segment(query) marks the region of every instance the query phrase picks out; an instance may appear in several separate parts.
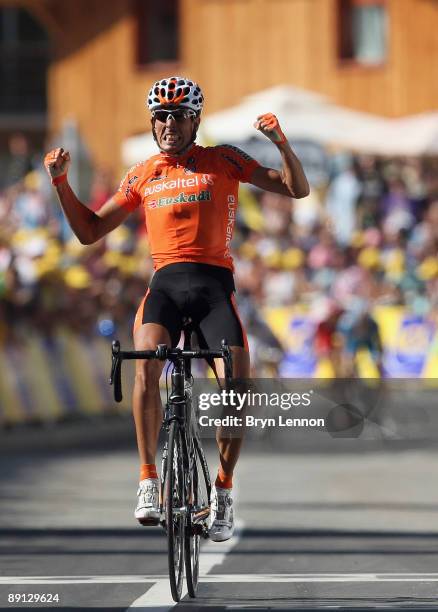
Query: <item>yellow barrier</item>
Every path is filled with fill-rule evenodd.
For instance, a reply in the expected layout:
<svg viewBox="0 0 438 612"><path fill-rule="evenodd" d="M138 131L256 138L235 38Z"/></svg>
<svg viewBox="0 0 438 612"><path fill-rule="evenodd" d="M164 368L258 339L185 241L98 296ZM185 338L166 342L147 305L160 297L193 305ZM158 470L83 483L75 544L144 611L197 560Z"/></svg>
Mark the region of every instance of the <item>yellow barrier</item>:
<svg viewBox="0 0 438 612"><path fill-rule="evenodd" d="M115 403L112 397L112 389L108 383L111 361L111 341L101 338L81 338L66 330L62 330L52 339L45 339L36 334L31 335L23 343L0 347L0 424L15 424L39 421L52 421L86 415L102 415L108 412L128 412L130 408L130 399L134 373L134 364L126 364L123 371L124 401L120 404Z"/></svg>
<svg viewBox="0 0 438 612"><path fill-rule="evenodd" d="M37 334L31 335L24 343L0 347L0 425L31 422L36 420L53 421L67 417L102 415L108 412L128 413L131 408L131 398L135 367L133 362L125 363L123 369L124 400L121 404L115 403L108 382L111 360L111 340L100 337L90 338L76 336L67 330L62 330L52 339L45 339ZM427 379L434 387L438 379L438 331L434 330L434 338L427 337L421 327L402 328L403 317L407 314L405 308L382 306L375 309L373 313L379 325L382 340L385 350L404 347L408 353L411 348L418 353L425 352L421 377ZM304 306L298 305L293 307L269 308L263 311L265 319L286 350L305 357L312 371L302 375L322 378L334 376L328 360L313 359L309 342L309 329L292 326L293 320L307 318L308 314ZM358 359L360 371L364 377L374 377L377 373L369 354L363 352ZM128 347L132 345L126 338L121 345Z"/></svg>
<svg viewBox="0 0 438 612"><path fill-rule="evenodd" d="M392 375L408 378L420 377L429 379L434 386L438 380L438 330L431 322L411 314L404 306L379 306L373 309L372 314L378 325L384 353L389 370L397 371L397 366L400 373ZM302 361L307 369L306 373L302 373L301 377L329 378L333 376L332 366L327 359L318 359L313 349L312 340L316 324L312 323L307 308L300 304L288 307L272 307L263 310L264 318L288 354L295 358L296 363ZM356 357L359 373L365 378L372 378L378 376L378 371L368 351L362 349ZM302 321L306 324L296 324ZM405 374L402 373L405 366Z"/></svg>

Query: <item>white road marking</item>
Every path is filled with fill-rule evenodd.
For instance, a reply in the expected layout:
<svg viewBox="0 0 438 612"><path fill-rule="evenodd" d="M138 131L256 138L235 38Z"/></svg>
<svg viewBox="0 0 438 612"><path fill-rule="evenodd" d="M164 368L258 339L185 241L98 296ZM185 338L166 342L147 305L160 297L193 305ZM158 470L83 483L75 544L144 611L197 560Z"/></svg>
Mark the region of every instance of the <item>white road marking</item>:
<svg viewBox="0 0 438 612"><path fill-rule="evenodd" d="M302 574L208 574L202 576L202 583L267 583L354 582L438 582L438 573L327 573L315 574L306 573ZM66 576L0 577L0 585L53 584L114 584L145 583L162 584L167 586L167 592L169 594L168 575L108 575L106 576ZM147 592L151 591L153 587Z"/></svg>
<svg viewBox="0 0 438 612"><path fill-rule="evenodd" d="M243 521L236 521L236 528L233 537L228 541L219 543L210 541L201 546L200 558L199 577L200 581L205 582L209 577L208 573L214 567L222 564L225 560L226 555L239 543L243 529ZM171 597L168 579L161 581L157 580L156 584L137 599L131 604L127 611L133 608L155 609L161 612L166 612L176 605ZM181 600L187 593L186 588L184 584Z"/></svg>
<svg viewBox="0 0 438 612"><path fill-rule="evenodd" d="M124 575L116 576L109 575L107 576L44 576L22 577L0 577L0 585L33 584L106 584L112 583L117 584L128 583L154 583L160 580L168 579L167 575Z"/></svg>
<svg viewBox="0 0 438 612"><path fill-rule="evenodd" d="M176 604L171 595L168 576L166 579L159 580L147 591L132 603L127 610L133 609L142 610L155 610L158 612L166 612L172 609Z"/></svg>
<svg viewBox="0 0 438 612"><path fill-rule="evenodd" d="M366 573L362 574L355 574L351 573L339 574L332 573L328 574L237 574L227 575L217 574L204 576L201 581L211 583L308 583L365 582L438 582L438 573L414 574L393 574L389 573L379 574Z"/></svg>

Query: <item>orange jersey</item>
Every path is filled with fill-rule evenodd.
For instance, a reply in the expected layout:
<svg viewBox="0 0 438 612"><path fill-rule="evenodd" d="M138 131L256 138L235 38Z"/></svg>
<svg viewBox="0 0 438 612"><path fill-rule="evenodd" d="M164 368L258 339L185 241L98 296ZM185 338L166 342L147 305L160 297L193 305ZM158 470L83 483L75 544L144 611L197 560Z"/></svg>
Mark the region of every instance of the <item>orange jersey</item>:
<svg viewBox="0 0 438 612"><path fill-rule="evenodd" d="M120 205L132 210L142 205L144 209L151 254L156 270L171 263L180 262L198 262L234 269L230 249L237 208L239 182L248 182L259 163L239 149L230 145L207 147L193 145L181 158L162 153L158 154L130 169L121 183L115 199Z"/></svg>

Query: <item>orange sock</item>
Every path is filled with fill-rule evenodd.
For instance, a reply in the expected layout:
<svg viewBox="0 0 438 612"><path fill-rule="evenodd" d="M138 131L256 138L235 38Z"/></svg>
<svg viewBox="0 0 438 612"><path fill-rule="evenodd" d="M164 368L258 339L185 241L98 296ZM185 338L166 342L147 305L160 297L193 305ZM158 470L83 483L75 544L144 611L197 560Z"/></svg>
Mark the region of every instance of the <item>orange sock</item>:
<svg viewBox="0 0 438 612"><path fill-rule="evenodd" d="M232 474L230 475L226 474L222 468L223 467L219 467L217 477L215 482L215 486L221 488L225 488L227 489L232 488Z"/></svg>
<svg viewBox="0 0 438 612"><path fill-rule="evenodd" d="M156 466L155 464L141 464L140 471L140 481L141 481L148 478L158 478Z"/></svg>

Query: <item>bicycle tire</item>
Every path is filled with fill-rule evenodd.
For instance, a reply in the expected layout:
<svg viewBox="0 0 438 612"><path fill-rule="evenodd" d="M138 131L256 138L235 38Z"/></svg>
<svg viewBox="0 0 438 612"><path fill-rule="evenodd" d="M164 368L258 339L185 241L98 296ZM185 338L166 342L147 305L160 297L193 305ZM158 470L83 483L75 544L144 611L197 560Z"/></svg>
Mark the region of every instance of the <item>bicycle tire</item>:
<svg viewBox="0 0 438 612"><path fill-rule="evenodd" d="M184 543L185 547L184 556L185 560L186 580L188 592L190 597L195 598L197 590L199 573L200 534L196 532L191 518L191 514L189 511L187 518ZM189 493L191 506L198 506L199 502L199 476L196 459L195 461L192 476L192 489Z"/></svg>
<svg viewBox="0 0 438 612"><path fill-rule="evenodd" d="M165 513L168 548L168 565L170 586L173 599L177 602L181 599L184 571L185 514L176 510L185 506L185 490L183 466L183 453L180 426L178 422L174 420L170 425L169 430L168 447L167 470L165 486Z"/></svg>
<svg viewBox="0 0 438 612"><path fill-rule="evenodd" d="M204 480L205 486L205 491L206 501L210 507L211 483L211 478L206 458L202 447L199 440L195 439L194 441L197 455L197 459L201 468Z"/></svg>
<svg viewBox="0 0 438 612"><path fill-rule="evenodd" d="M210 501L209 500L211 489L209 473L205 473L206 463L203 452L199 445L198 440L194 439L193 444L194 459L192 481L192 489L188 493L189 495L188 506L198 508L207 508L207 514L201 523L192 524L192 512L188 513L187 518L185 538L185 558L186 580L188 592L190 597L195 598L197 590L199 577L199 567L201 535L207 536L207 526L205 522L208 518ZM202 515L202 510L198 513Z"/></svg>

